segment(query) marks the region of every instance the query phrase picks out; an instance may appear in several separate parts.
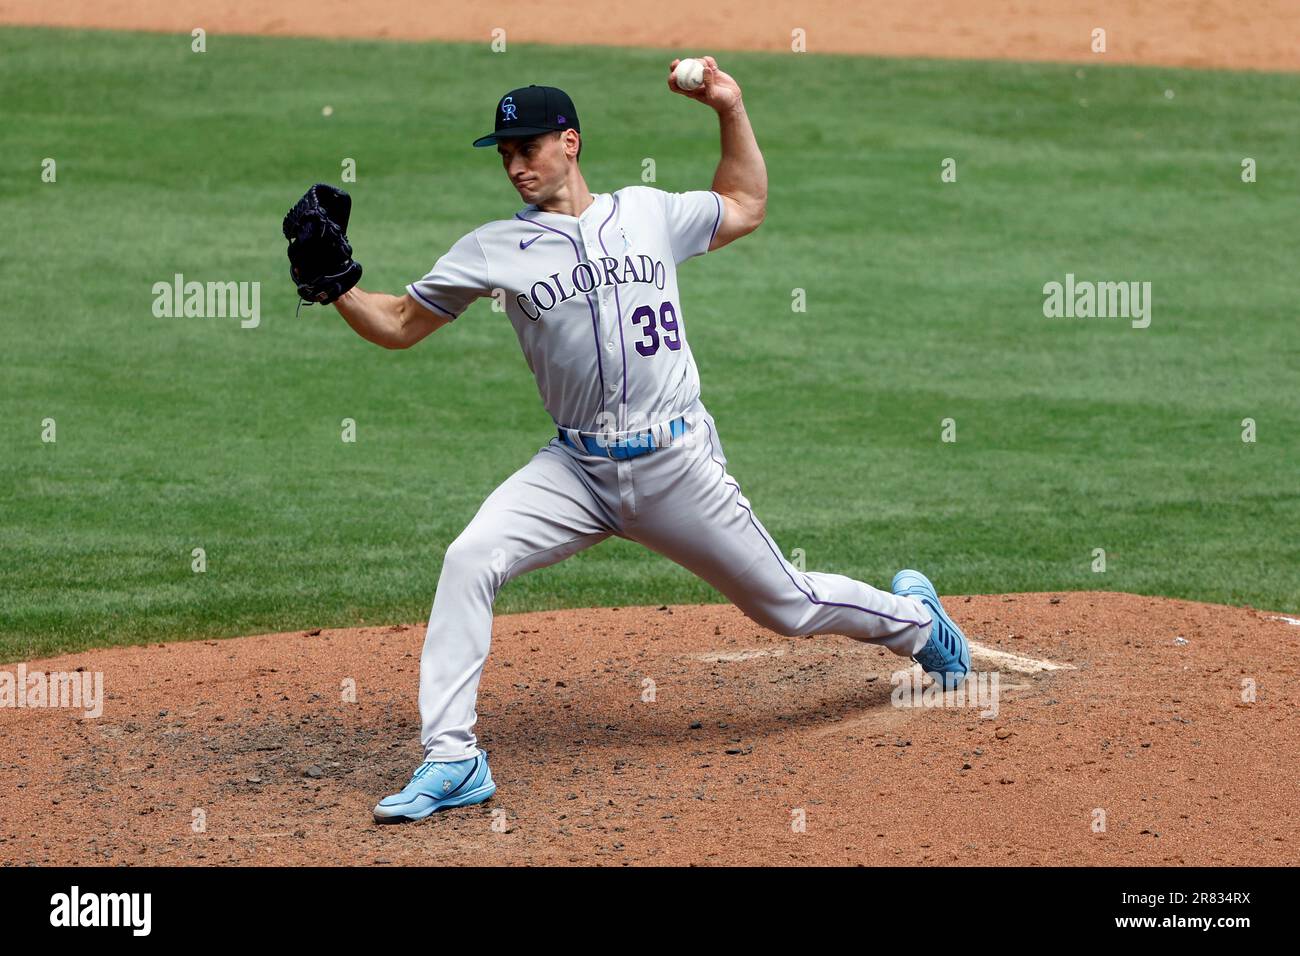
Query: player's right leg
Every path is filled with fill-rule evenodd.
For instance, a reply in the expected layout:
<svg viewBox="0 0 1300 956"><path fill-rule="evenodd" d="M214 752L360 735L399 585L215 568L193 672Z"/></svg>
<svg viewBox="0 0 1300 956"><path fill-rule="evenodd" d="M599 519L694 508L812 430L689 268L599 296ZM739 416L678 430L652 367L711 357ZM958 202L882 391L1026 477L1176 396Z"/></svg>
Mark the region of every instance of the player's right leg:
<svg viewBox="0 0 1300 956"><path fill-rule="evenodd" d="M513 577L556 563L610 536L618 502L609 502L567 453L552 441L490 494L468 525L446 550L421 657L419 703L424 761L404 790L382 801L375 809L376 819L385 822L418 819L446 806L459 806L487 799L496 789L473 731L480 673L489 651L495 598L500 588Z"/></svg>
<svg viewBox="0 0 1300 956"><path fill-rule="evenodd" d="M616 514L567 453L551 442L492 492L468 525L446 550L422 655L419 699L425 760L460 760L476 754L476 739L472 731L479 674L489 651L494 601L500 588L514 577L556 563L603 540L613 532Z"/></svg>

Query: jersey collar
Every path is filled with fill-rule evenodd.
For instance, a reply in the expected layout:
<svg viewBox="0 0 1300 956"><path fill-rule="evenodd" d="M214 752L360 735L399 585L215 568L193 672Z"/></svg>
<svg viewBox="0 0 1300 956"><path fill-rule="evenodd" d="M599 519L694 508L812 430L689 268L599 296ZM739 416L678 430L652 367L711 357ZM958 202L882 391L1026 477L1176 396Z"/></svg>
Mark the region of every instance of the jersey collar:
<svg viewBox="0 0 1300 956"><path fill-rule="evenodd" d="M592 203L580 216L575 217L564 214L542 211L534 204L525 205L517 216L526 220L539 221L555 223L590 223L593 219L598 221L610 210L611 195L607 193L594 193Z"/></svg>

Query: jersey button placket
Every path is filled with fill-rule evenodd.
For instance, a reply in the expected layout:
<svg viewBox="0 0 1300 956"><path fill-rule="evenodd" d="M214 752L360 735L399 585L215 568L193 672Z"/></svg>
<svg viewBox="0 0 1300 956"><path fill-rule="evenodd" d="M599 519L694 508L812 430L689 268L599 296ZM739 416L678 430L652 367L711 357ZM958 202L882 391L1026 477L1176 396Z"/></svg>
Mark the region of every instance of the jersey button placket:
<svg viewBox="0 0 1300 956"><path fill-rule="evenodd" d="M595 234L596 227L583 222L579 227L583 240L587 261L597 277L601 275L601 265L598 239ZM611 301L607 289L599 284L595 293L600 336L604 338L606 351L612 353L616 350L613 338L606 338L606 319L611 307ZM604 357L597 353L596 359L606 374L607 390L610 395L617 395L619 388L619 381L610 373L611 369L604 369Z"/></svg>

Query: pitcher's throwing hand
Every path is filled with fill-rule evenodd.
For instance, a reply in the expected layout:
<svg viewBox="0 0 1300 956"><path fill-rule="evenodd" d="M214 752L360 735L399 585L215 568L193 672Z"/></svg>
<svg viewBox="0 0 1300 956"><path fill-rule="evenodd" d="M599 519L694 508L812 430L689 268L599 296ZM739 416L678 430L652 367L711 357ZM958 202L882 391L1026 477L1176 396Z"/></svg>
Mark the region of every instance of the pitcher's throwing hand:
<svg viewBox="0 0 1300 956"><path fill-rule="evenodd" d="M670 90L683 96L702 102L716 110L721 111L733 108L741 102L742 95L739 85L730 75L718 68L716 60L711 56L698 57L704 64L704 72L703 85L697 90L684 90L677 85L675 74L676 69L681 60L675 58L669 66L668 83Z"/></svg>

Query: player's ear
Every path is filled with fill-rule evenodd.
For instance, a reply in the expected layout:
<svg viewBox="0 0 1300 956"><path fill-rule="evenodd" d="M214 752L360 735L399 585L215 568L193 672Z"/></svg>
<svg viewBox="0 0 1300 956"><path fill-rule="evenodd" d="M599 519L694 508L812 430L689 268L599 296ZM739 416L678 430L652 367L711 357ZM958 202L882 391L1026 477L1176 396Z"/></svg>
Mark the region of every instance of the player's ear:
<svg viewBox="0 0 1300 956"><path fill-rule="evenodd" d="M557 135L567 155L567 146L570 141L566 137L569 130L557 131ZM580 160L581 146L581 141L580 134L576 131L574 131L577 144L577 150L574 156L575 161Z"/></svg>

